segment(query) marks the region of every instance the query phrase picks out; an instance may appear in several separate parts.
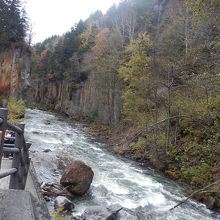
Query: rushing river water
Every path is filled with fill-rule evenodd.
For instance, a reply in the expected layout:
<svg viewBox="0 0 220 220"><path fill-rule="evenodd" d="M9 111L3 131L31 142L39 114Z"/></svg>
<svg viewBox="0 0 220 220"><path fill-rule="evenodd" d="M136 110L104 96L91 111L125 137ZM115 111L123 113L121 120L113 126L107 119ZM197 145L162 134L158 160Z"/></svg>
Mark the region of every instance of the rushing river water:
<svg viewBox="0 0 220 220"><path fill-rule="evenodd" d="M135 163L128 160L119 158L107 151L104 144L99 142L84 132L81 126L77 124L71 124L51 113L38 110L28 110L25 117L26 129L25 127L26 138L32 143L31 152L32 160L36 169L39 180L45 182L58 182L62 173L62 167L70 160L81 160L91 167L95 173L92 185L89 192L84 196L75 200L76 209L76 213L82 213L85 208L92 205L97 205L106 206L117 203L126 208L124 211L120 211L120 219L125 220L165 219L174 220L193 220L220 219L220 216L210 211L203 205L191 200L170 212L169 209L185 198L182 193L180 187L173 182L162 176L150 168L141 168ZM42 152L46 149L50 149L50 152Z"/></svg>

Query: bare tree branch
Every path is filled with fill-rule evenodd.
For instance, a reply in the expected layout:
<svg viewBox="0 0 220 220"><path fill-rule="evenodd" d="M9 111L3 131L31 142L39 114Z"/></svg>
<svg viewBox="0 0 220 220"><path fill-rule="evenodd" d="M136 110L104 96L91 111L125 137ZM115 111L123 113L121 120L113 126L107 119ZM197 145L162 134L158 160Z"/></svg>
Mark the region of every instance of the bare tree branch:
<svg viewBox="0 0 220 220"><path fill-rule="evenodd" d="M212 186L217 184L220 183L220 180L219 180L215 181L215 182L208 185L201 189L194 192L189 196L185 199L180 202L176 205L170 209L168 210L171 211L173 210L187 201L195 195L200 192L207 192L205 190L211 187Z"/></svg>
<svg viewBox="0 0 220 220"><path fill-rule="evenodd" d="M142 127L131 139L126 142L126 145L129 145L131 143L145 132L147 131L151 131L153 129L158 125L162 123L164 123L168 120L182 117L188 117L184 115L178 115L176 116L175 116L168 118L162 120L152 125L150 125L146 127Z"/></svg>

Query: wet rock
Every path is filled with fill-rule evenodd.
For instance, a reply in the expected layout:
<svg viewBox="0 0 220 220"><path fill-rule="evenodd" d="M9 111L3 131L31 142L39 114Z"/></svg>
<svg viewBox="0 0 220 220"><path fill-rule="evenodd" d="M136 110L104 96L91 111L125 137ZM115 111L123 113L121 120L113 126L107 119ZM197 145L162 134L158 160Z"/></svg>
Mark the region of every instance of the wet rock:
<svg viewBox="0 0 220 220"><path fill-rule="evenodd" d="M77 220L116 220L117 216L117 215L122 208L120 205L116 204L114 205L108 207L108 208L100 206L92 206L86 209L82 215L82 216L75 217L72 219Z"/></svg>
<svg viewBox="0 0 220 220"><path fill-rule="evenodd" d="M47 125L50 125L51 123L51 121L47 120L46 119L44 123Z"/></svg>
<svg viewBox="0 0 220 220"><path fill-rule="evenodd" d="M46 149L42 151L46 153L51 152L51 149Z"/></svg>
<svg viewBox="0 0 220 220"><path fill-rule="evenodd" d="M58 196L54 201L54 206L55 210L58 209L62 209L60 210L70 212L74 209L74 205L70 200L63 196Z"/></svg>
<svg viewBox="0 0 220 220"><path fill-rule="evenodd" d="M61 155L57 155L57 163L58 161L57 168L60 170L65 170L66 166L70 163L71 163L72 160L67 156L69 155L63 154Z"/></svg>
<svg viewBox="0 0 220 220"><path fill-rule="evenodd" d="M124 208L118 213L118 217L119 219L134 220L139 220L139 219L134 211Z"/></svg>
<svg viewBox="0 0 220 220"><path fill-rule="evenodd" d="M117 215L118 212L124 208L120 205L118 204L114 204L112 205L107 208L109 212L110 212L115 215Z"/></svg>
<svg viewBox="0 0 220 220"><path fill-rule="evenodd" d="M115 216L111 215L113 214L109 212L106 208L99 206L93 206L95 207L90 207L86 209L82 216L83 217L87 220L87 219L96 220L100 219L101 220L107 220L108 218L108 220L112 219L110 220L115 220Z"/></svg>
<svg viewBox="0 0 220 220"><path fill-rule="evenodd" d="M205 198L204 201L204 202L207 207L207 208L212 209L214 207L215 199L211 196L209 196Z"/></svg>
<svg viewBox="0 0 220 220"><path fill-rule="evenodd" d="M44 196L45 201L49 202L50 200L51 202L51 198L48 196Z"/></svg>
<svg viewBox="0 0 220 220"><path fill-rule="evenodd" d="M88 190L91 184L94 174L91 168L81 161L73 161L67 166L62 177L61 178L60 183L65 187L67 187L67 190L73 194L76 195L84 195Z"/></svg>

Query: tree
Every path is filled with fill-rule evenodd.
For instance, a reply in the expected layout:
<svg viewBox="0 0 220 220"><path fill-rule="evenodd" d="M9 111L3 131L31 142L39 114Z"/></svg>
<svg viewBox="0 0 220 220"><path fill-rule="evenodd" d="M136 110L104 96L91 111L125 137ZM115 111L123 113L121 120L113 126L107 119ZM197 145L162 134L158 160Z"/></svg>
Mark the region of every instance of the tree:
<svg viewBox="0 0 220 220"><path fill-rule="evenodd" d="M24 41L24 38L26 34L27 26L27 20L24 9L21 8L22 5L20 0L1 0L0 3L0 8L1 12L0 17L1 24L0 25L0 43L3 45L7 45L13 42Z"/></svg>
<svg viewBox="0 0 220 220"><path fill-rule="evenodd" d="M99 91L96 98L99 104L98 105L99 107L92 105L93 114L97 116L102 115L106 115L109 117L105 117L105 123L111 125L115 125L119 120L121 106L120 91L120 82L117 75L117 70L119 66L120 57L121 53L121 46L120 41L118 37L118 33L107 28L104 28L98 32L95 38L95 42L92 50L93 58L90 63L91 67L91 77L94 83L93 86L95 90Z"/></svg>
<svg viewBox="0 0 220 220"><path fill-rule="evenodd" d="M137 15L137 11L132 8L130 2L126 1L124 1L119 4L116 15L113 17L112 18L113 27L117 30L118 34L119 32L121 37L122 42L122 46L123 46L128 43L134 39L136 25Z"/></svg>
<svg viewBox="0 0 220 220"><path fill-rule="evenodd" d="M119 70L119 76L124 80L125 88L123 94L123 99L124 103L123 111L127 119L132 121L133 124L138 124L143 126L147 121L149 117L150 107L151 103L150 99L151 87L151 69L150 71L151 59L150 54L151 42L148 33L140 33L137 39L133 40L130 44L126 49L126 53L129 58Z"/></svg>

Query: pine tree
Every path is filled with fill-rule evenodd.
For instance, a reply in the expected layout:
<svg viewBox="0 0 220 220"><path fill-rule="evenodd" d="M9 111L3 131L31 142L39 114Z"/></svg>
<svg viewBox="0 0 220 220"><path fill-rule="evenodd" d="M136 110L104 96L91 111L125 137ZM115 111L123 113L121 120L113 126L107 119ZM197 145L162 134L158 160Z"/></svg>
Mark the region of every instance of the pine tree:
<svg viewBox="0 0 220 220"><path fill-rule="evenodd" d="M0 0L0 12L1 10L0 17L0 45L3 47L7 46L14 42L24 41L25 33L26 35L27 25L27 20L24 9L21 8L22 5L20 0Z"/></svg>

